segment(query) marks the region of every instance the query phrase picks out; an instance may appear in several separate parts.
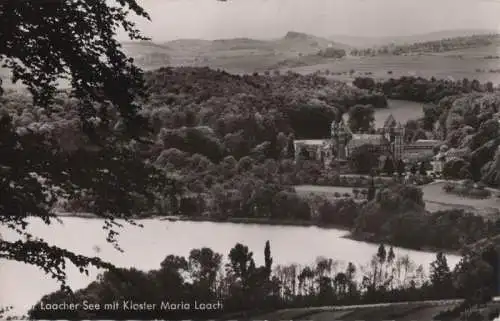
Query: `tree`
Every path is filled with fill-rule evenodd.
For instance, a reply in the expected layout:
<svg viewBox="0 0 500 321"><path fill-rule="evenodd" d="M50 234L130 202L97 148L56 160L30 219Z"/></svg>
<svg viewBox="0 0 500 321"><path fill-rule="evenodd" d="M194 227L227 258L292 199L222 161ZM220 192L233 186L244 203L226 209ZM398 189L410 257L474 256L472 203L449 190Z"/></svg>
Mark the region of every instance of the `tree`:
<svg viewBox="0 0 500 321"><path fill-rule="evenodd" d="M217 273L220 267L222 260L222 255L218 253L214 253L212 249L206 247L201 249L193 249L190 253L188 262L191 275L194 281L198 286L202 288L202 292L208 293L215 290L215 284Z"/></svg>
<svg viewBox="0 0 500 321"><path fill-rule="evenodd" d="M393 246L390 246L389 252L388 252L387 257L387 261L390 265L391 264L394 262L396 256L395 255L394 251Z"/></svg>
<svg viewBox="0 0 500 321"><path fill-rule="evenodd" d="M384 244L380 244L378 248L377 253L376 255L378 259L381 264L385 263L387 257L387 253Z"/></svg>
<svg viewBox="0 0 500 321"><path fill-rule="evenodd" d="M369 174L372 170L378 166L379 162L377 153L373 153L374 149L373 145L365 144L360 146L353 150L353 151L349 156L349 162L350 166L356 173L361 174Z"/></svg>
<svg viewBox="0 0 500 321"><path fill-rule="evenodd" d="M292 159L296 158L295 157L295 153L294 138L293 134L290 134L288 137L287 141L286 152L286 157Z"/></svg>
<svg viewBox="0 0 500 321"><path fill-rule="evenodd" d="M98 259L78 255L30 236L25 230L29 224L28 216L37 216L49 225L55 216L52 210L56 198L62 195L76 197L84 191L93 198L92 210L95 214L107 219L105 227L109 232L108 239L117 246L114 216L124 218L133 223L130 219L137 208L130 191L144 194L150 202L157 190L166 193L167 181L163 174L150 166L144 165L125 143L99 134L99 127L92 121L97 118L106 123L106 109L115 108L120 114L126 129L124 138L134 137L139 140L145 123L138 115L139 106L138 101L146 96L142 73L121 50L119 42L114 38L119 27L123 28L132 40L145 40L129 19L130 13L149 19L148 14L133 0L120 0L114 5L101 1L90 4L86 1L25 1L7 0L0 2L0 30L10 32L2 32L0 54L4 67L11 69L13 81L22 81L32 95L34 104L49 111L56 92L56 83L61 78L69 81L72 87L71 95L77 99L82 128L95 145L94 152L79 150L71 154L63 154L55 143L36 133L20 135L13 130L10 117L0 116L0 147L2 151L0 191L1 197L0 204L1 224L19 233L21 239L16 242L0 241L0 257L35 265L60 281L65 288L65 258L85 272L90 265L108 268L114 267ZM43 185L33 176L32 172L46 181Z"/></svg>
<svg viewBox="0 0 500 321"><path fill-rule="evenodd" d="M457 290L457 295L465 299L467 304L474 306L490 301L495 291L492 288L491 280L494 279L493 270L492 266L474 254L463 256L461 260L456 267L454 273L454 285Z"/></svg>
<svg viewBox="0 0 500 321"><path fill-rule="evenodd" d="M372 178L370 185L368 189L367 196L367 200L370 201L374 199L375 198L376 190L373 179Z"/></svg>
<svg viewBox="0 0 500 321"><path fill-rule="evenodd" d="M231 269L237 278L241 281L244 288L249 286L248 282L252 273L254 272L255 268L255 264L253 258L253 252L249 251L248 247L238 243L230 250L229 257L229 265Z"/></svg>
<svg viewBox="0 0 500 321"><path fill-rule="evenodd" d="M394 163L391 157L387 157L384 163L383 171L386 173L388 174L386 175L392 176L394 172Z"/></svg>
<svg viewBox="0 0 500 321"><path fill-rule="evenodd" d="M435 261L431 262L430 275L430 279L433 291L433 295L437 298L443 298L441 299L449 298L453 293L453 285L452 274L448 265L446 257L442 252L438 252Z"/></svg>
<svg viewBox="0 0 500 321"><path fill-rule="evenodd" d="M399 159L397 163L397 171L400 176L402 176L404 175L406 170L406 166L402 159Z"/></svg>
<svg viewBox="0 0 500 321"><path fill-rule="evenodd" d="M35 103L45 107L51 102L56 92L56 83L59 78L70 80L74 96L82 100L81 111L84 120L96 116L96 112L90 102L109 102L117 108L128 123L134 119L139 108L135 101L137 95L144 96L144 86L141 70L135 66L120 49L121 45L114 37L121 26L132 40L146 40L128 18L131 11L138 16L149 19L148 14L133 0L124 0L113 6L103 2L89 6L82 0L69 2L53 1L17 1L7 0L0 3L0 17L2 30L12 30L3 34L2 42L8 45L0 48L0 57L4 59L5 66L12 70L13 81L21 81L26 85L33 96Z"/></svg>
<svg viewBox="0 0 500 321"><path fill-rule="evenodd" d="M410 168L410 172L414 175L416 174L418 170L417 165L418 164L412 164Z"/></svg>
<svg viewBox="0 0 500 321"><path fill-rule="evenodd" d="M426 165L424 161L422 161L419 166L419 174L423 176L426 176L427 174Z"/></svg>
<svg viewBox="0 0 500 321"><path fill-rule="evenodd" d="M426 104L423 108L424 117L423 118L423 129L428 130L432 130L434 129L434 125L437 121L439 118L440 112L438 107L434 105Z"/></svg>
<svg viewBox="0 0 500 321"><path fill-rule="evenodd" d="M470 164L466 161L460 158L453 158L448 161L444 164L442 172L444 177L447 178L464 179L468 178L467 175L466 171Z"/></svg>
<svg viewBox="0 0 500 321"><path fill-rule="evenodd" d="M367 132L373 129L375 117L374 119L374 110L373 106L369 105L356 105L352 107L348 111L349 116L348 125L352 132Z"/></svg>
<svg viewBox="0 0 500 321"><path fill-rule="evenodd" d="M265 265L267 278L269 278L270 274L271 274L272 264L273 260L271 256L270 243L269 241L266 241L264 253L265 255Z"/></svg>

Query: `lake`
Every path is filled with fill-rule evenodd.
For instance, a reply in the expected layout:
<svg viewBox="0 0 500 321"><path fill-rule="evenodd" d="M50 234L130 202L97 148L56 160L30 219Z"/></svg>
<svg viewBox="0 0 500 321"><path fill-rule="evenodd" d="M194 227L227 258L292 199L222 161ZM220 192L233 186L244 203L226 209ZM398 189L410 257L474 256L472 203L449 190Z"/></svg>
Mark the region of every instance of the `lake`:
<svg viewBox="0 0 500 321"><path fill-rule="evenodd" d="M375 126L378 128L383 127L385 121L390 114L392 114L396 121L401 122L402 126L409 120L415 120L419 118L423 117L423 108L426 104L412 101L400 100L388 99L388 108L376 109L374 114L375 120Z"/></svg>
<svg viewBox="0 0 500 321"><path fill-rule="evenodd" d="M409 120L415 120L423 116L423 108L426 104L412 101L402 100L388 99L388 108L383 108L375 109L374 117L375 119L375 128L382 128L387 118L392 114L396 121L401 123L403 126ZM344 116L344 121L347 122L349 118L347 112Z"/></svg>
<svg viewBox="0 0 500 321"><path fill-rule="evenodd" d="M238 242L248 246L253 253L257 264L263 264L265 240L270 241L274 264L312 264L318 256L322 256L345 262L352 262L359 266L368 263L372 255L376 253L377 245L342 238L349 232L333 229L323 229L315 227L274 226L224 223L179 221L175 222L153 219L141 220L144 228L126 225L120 231L119 242L125 253L119 252L106 242L101 220L69 217L65 217L62 224L56 223L50 226L43 224L41 220L31 219L28 231L48 242L88 256L97 256L120 267L134 267L145 271L159 268L161 261L169 254L187 256L192 248L208 247L226 256L231 248ZM3 260L0 264L0 283L2 287L0 294L0 306L11 305L15 307L14 313L23 314L44 295L58 289L58 284L36 268L22 263ZM96 278L98 271L93 270L88 277L81 274L75 269L68 266L68 284L74 289L83 288ZM397 256L408 254L413 261L427 269L435 257L435 253L398 249L394 250ZM0 227L0 234L6 240L16 240L16 235L4 227ZM448 260L450 266L454 266L460 257L449 255Z"/></svg>

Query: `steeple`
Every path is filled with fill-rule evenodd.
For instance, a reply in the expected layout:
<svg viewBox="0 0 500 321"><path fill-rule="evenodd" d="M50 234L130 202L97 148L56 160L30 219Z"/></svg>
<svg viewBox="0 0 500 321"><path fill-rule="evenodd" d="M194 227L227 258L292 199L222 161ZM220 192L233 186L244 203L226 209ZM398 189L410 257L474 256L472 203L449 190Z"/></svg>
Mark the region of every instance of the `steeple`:
<svg viewBox="0 0 500 321"><path fill-rule="evenodd" d="M398 135L403 136L404 134L405 129L403 125L402 125L399 121L395 127L395 134Z"/></svg>
<svg viewBox="0 0 500 321"><path fill-rule="evenodd" d="M395 127L397 125L396 121L392 114L389 114L389 115L385 121L384 124L384 129L387 129L385 130Z"/></svg>
<svg viewBox="0 0 500 321"><path fill-rule="evenodd" d="M331 137L334 149L338 159L344 160L346 157L346 148L347 144L352 137L352 135L349 129L346 125L342 118L340 121L333 121L331 125Z"/></svg>

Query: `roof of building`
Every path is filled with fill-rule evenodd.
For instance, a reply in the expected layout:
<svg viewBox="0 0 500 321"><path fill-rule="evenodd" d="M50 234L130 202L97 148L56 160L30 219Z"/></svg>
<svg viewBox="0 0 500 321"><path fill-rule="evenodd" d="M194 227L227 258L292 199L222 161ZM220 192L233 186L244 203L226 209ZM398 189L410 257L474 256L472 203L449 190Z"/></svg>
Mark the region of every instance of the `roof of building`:
<svg viewBox="0 0 500 321"><path fill-rule="evenodd" d="M294 143L297 144L302 145L319 146L330 143L330 141L326 139L310 139L308 140L294 140Z"/></svg>
<svg viewBox="0 0 500 321"><path fill-rule="evenodd" d="M381 135L373 134L353 134L351 139L347 145L348 148L356 148L366 144L375 145L382 145L386 143L386 142L385 138Z"/></svg>
<svg viewBox="0 0 500 321"><path fill-rule="evenodd" d="M413 152L405 151L402 157L410 161L423 161L432 160L434 156L434 153L431 151L423 151Z"/></svg>
<svg viewBox="0 0 500 321"><path fill-rule="evenodd" d="M415 143L428 144L442 144L443 142L439 140L424 139L420 139L415 142Z"/></svg>
<svg viewBox="0 0 500 321"><path fill-rule="evenodd" d="M468 154L468 150L466 149L457 149L451 148L453 149L448 150L445 154L447 158L451 158L455 157L459 158L463 157Z"/></svg>
<svg viewBox="0 0 500 321"><path fill-rule="evenodd" d="M384 128L388 128L396 126L396 124L397 124L395 119L391 113L387 118L384 123Z"/></svg>
<svg viewBox="0 0 500 321"><path fill-rule="evenodd" d="M438 146L441 145L441 142L437 141L427 140L419 140L417 141L407 145L406 146L407 149L433 149Z"/></svg>

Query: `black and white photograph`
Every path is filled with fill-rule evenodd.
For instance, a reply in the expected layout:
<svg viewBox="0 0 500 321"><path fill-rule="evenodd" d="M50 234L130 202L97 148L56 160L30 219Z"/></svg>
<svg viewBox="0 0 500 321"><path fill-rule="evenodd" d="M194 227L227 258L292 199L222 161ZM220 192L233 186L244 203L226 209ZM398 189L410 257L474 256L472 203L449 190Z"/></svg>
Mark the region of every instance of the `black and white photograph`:
<svg viewBox="0 0 500 321"><path fill-rule="evenodd" d="M191 320L428 321L500 320L500 0L0 0L0 320Z"/></svg>

